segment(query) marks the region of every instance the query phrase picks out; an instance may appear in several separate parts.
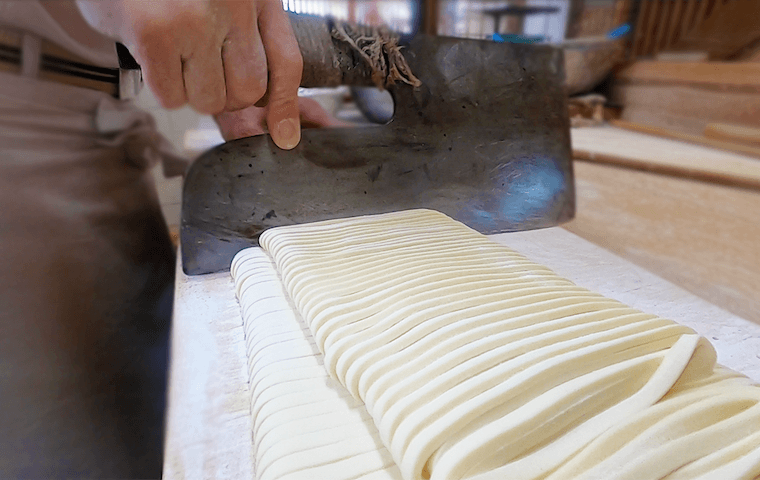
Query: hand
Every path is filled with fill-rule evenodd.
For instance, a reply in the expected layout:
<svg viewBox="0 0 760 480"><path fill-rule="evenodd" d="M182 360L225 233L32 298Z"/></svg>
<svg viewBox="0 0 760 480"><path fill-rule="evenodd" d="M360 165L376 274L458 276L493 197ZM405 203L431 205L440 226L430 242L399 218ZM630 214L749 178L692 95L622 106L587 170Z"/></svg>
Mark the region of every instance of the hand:
<svg viewBox="0 0 760 480"><path fill-rule="evenodd" d="M266 113L264 108L253 106L246 109L232 112L224 112L213 117L220 128L221 134L226 141L267 133L266 121ZM337 119L324 110L318 102L309 98L298 98L301 124L304 128L337 127L350 127L355 125Z"/></svg>
<svg viewBox="0 0 760 480"><path fill-rule="evenodd" d="M276 144L285 149L294 148L300 140L300 129L297 93L302 71L302 58L288 18L280 0L77 0L81 11L92 26L128 46L142 67L146 82L165 108L178 108L188 103L200 113L215 114L245 109L257 103L266 95L266 122Z"/></svg>

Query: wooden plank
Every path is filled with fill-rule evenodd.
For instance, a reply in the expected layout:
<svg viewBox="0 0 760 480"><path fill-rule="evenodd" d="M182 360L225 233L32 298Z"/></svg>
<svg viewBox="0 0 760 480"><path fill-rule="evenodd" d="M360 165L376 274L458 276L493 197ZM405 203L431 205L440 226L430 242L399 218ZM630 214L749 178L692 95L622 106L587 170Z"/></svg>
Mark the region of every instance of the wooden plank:
<svg viewBox="0 0 760 480"><path fill-rule="evenodd" d="M732 125L717 123L710 123L705 128L704 135L709 138L725 141L737 142L745 144L760 146L760 129L737 125Z"/></svg>
<svg viewBox="0 0 760 480"><path fill-rule="evenodd" d="M700 85L709 85L723 87L735 87L760 91L760 64L749 62L676 62L639 60L624 68L616 74L616 78L630 82L649 82L675 84Z"/></svg>
<svg viewBox="0 0 760 480"><path fill-rule="evenodd" d="M651 8L652 2L641 0L638 5L637 20L634 32L632 54L634 58L641 55L643 41L649 16L647 11Z"/></svg>
<svg viewBox="0 0 760 480"><path fill-rule="evenodd" d="M683 17L681 14L681 10L684 4L684 0L674 0L674 9L671 15L670 22L669 26L667 30L667 34L661 47L662 50L666 50L674 41L676 34L678 25L683 22Z"/></svg>
<svg viewBox="0 0 760 480"><path fill-rule="evenodd" d="M673 14L674 2L679 0L666 0L662 2L662 12L661 10L655 39L653 45L653 54L661 50L663 40L666 36L670 19Z"/></svg>
<svg viewBox="0 0 760 480"><path fill-rule="evenodd" d="M656 107L632 106L634 107L626 107L624 113L618 118L629 121L642 124L659 126L677 131L696 135L702 133L709 120L692 117L684 116L667 112L658 111Z"/></svg>
<svg viewBox="0 0 760 480"><path fill-rule="evenodd" d="M760 323L760 251L757 244L760 237L760 196L757 192L577 160L575 164L577 211L576 218L564 227L570 231L666 279L707 300L749 320Z"/></svg>
<svg viewBox="0 0 760 480"><path fill-rule="evenodd" d="M730 141L720 139L710 138L706 136L686 133L660 127L621 120L611 120L610 123L616 127L671 139L683 141L704 146L738 153L760 159L760 148Z"/></svg>
<svg viewBox="0 0 760 480"><path fill-rule="evenodd" d="M601 163L605 163L713 183L735 186L760 191L760 162L753 158L713 149L701 147L683 142L659 138L653 136L612 127L572 128L571 135L574 158Z"/></svg>
<svg viewBox="0 0 760 480"><path fill-rule="evenodd" d="M760 95L756 92L744 92L733 90L722 90L703 88L685 85L670 85L614 83L610 93L610 98L613 103L623 106L623 119L636 122L655 125L701 135L707 124L717 122L743 125L760 128Z"/></svg>
<svg viewBox="0 0 760 480"><path fill-rule="evenodd" d="M684 32L684 36L688 35L691 32L698 28L704 20L705 15L709 0L701 0L699 3L699 8L697 11L687 32Z"/></svg>
<svg viewBox="0 0 760 480"><path fill-rule="evenodd" d="M615 5L614 13L612 19L612 26L615 27L625 23L630 23L631 19L631 15L633 7L633 0L616 0Z"/></svg>
<svg viewBox="0 0 760 480"><path fill-rule="evenodd" d="M711 0L712 7L710 11L705 10L696 20L694 27L685 32L681 36L675 47L681 50L703 50L708 51L712 59L732 59L745 48L754 44L760 39L760 23L756 20L760 14L760 3L756 0ZM705 2L701 1L702 7L704 8Z"/></svg>
<svg viewBox="0 0 760 480"><path fill-rule="evenodd" d="M639 15L634 35L632 52L634 57L652 56L664 50L687 51L692 50L709 52L711 59L734 59L743 49L756 43L760 36L760 26L756 20L760 11L760 2L753 0L640 0Z"/></svg>
<svg viewBox="0 0 760 480"><path fill-rule="evenodd" d="M654 57L656 61L677 62L705 62L709 60L709 55L707 52L697 51L660 51Z"/></svg>
<svg viewBox="0 0 760 480"><path fill-rule="evenodd" d="M682 20L679 26L680 26L678 33L679 36L684 34L690 28L692 20L694 13L694 8L696 4L696 0L688 0ZM675 41L677 37L672 39L671 38L671 43Z"/></svg>
<svg viewBox="0 0 760 480"><path fill-rule="evenodd" d="M643 36L643 42L641 50L638 54L643 55L648 55L652 53L652 40L655 34L658 23L660 0L652 0L650 3L650 7L648 13L648 17L649 17L646 29Z"/></svg>

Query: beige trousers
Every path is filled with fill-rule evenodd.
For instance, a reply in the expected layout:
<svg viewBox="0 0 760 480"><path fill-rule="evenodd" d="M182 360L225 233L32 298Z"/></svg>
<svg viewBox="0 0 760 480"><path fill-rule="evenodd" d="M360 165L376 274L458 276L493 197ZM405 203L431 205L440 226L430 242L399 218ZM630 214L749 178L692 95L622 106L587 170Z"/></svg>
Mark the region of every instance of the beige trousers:
<svg viewBox="0 0 760 480"><path fill-rule="evenodd" d="M85 477L108 478L160 478L166 373L166 349L173 285L173 253L149 169L153 161L171 157L177 167L181 160L168 154L167 144L156 132L149 115L98 92L0 73L0 478Z"/></svg>

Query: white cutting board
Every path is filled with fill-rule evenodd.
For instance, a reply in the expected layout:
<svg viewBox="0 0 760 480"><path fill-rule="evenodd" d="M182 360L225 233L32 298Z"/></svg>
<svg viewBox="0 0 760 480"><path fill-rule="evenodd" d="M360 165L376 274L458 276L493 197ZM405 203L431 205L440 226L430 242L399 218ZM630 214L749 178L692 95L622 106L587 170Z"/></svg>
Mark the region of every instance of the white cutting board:
<svg viewBox="0 0 760 480"><path fill-rule="evenodd" d="M172 333L169 396L164 472L164 479L252 479L250 397L247 388L248 377L242 323L230 272L187 278L178 263ZM503 234L492 237L580 285L641 310L668 318L691 327L709 339L718 350L718 362L760 381L760 326L735 316L559 227L537 231Z"/></svg>

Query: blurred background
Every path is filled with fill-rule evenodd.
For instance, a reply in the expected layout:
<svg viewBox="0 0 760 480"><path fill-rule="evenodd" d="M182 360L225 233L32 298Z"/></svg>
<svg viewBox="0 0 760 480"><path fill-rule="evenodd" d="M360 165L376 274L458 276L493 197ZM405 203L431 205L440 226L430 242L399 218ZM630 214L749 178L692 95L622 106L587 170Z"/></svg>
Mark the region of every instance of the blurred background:
<svg viewBox="0 0 760 480"><path fill-rule="evenodd" d="M416 32L495 41L554 44L565 49L570 115L574 127L589 127L612 121L622 128L643 130L659 135L691 135L693 140L711 139L741 145L745 148L760 148L760 105L760 10L760 1L753 0L322 0L282 0L287 10L374 25L383 24L408 35ZM222 142L213 120L185 108L173 111L162 110L149 90L144 89L138 101L141 106L153 113L159 128L177 148L191 157ZM313 97L332 114L350 121L364 121L347 88L302 90L302 95ZM164 179L159 169L155 173L164 212L170 225L176 227L179 221L181 179ZM578 147L579 157L589 152Z"/></svg>

